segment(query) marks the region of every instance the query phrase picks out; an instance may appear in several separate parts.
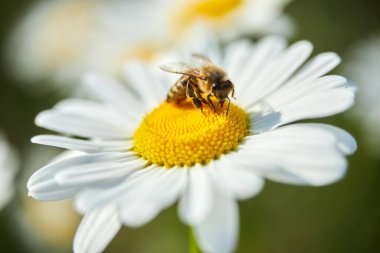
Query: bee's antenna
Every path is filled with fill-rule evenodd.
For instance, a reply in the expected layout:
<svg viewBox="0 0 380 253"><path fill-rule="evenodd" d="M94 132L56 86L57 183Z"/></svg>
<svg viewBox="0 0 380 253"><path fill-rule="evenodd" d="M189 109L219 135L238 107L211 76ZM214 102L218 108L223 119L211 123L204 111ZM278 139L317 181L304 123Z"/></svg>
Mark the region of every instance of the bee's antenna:
<svg viewBox="0 0 380 253"><path fill-rule="evenodd" d="M232 98L234 98L236 101L236 97L234 96L235 92L234 86L232 90L232 96L231 94Z"/></svg>

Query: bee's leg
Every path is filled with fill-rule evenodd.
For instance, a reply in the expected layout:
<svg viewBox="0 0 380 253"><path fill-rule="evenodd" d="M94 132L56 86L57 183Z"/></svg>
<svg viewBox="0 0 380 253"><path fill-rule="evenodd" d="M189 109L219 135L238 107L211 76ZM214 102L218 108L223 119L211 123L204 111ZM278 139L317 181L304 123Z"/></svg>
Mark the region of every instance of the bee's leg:
<svg viewBox="0 0 380 253"><path fill-rule="evenodd" d="M207 100L210 107L211 105L211 107L214 111L215 113L216 109L211 99L212 94L210 94L207 96Z"/></svg>
<svg viewBox="0 0 380 253"><path fill-rule="evenodd" d="M202 111L203 114L203 110L202 103L199 99L195 97L195 98L192 99L193 102L196 107Z"/></svg>
<svg viewBox="0 0 380 253"><path fill-rule="evenodd" d="M188 98L189 96L192 100L194 105L203 112L203 109L201 100L198 99L195 93L190 81L187 84L187 92Z"/></svg>
<svg viewBox="0 0 380 253"><path fill-rule="evenodd" d="M228 102L229 100L226 114L227 116L229 111L231 101L230 100L227 96Z"/></svg>
<svg viewBox="0 0 380 253"><path fill-rule="evenodd" d="M193 99L194 98L196 98L196 96L190 80L187 82L186 88L187 86L186 94L187 92L187 96Z"/></svg>
<svg viewBox="0 0 380 253"><path fill-rule="evenodd" d="M211 105L205 98L204 99L199 89L196 89L195 92L198 99L203 103L207 105L213 110L215 111L215 109L212 103Z"/></svg>

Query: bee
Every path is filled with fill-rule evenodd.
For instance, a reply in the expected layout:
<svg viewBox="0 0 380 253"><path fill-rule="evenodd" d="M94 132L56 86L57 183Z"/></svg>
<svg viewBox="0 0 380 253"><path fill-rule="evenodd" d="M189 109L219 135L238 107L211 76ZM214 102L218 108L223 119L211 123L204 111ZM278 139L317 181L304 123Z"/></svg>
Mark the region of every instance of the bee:
<svg viewBox="0 0 380 253"><path fill-rule="evenodd" d="M229 94L235 99L234 94L234 84L229 80L225 71L219 66L215 64L206 56L199 54L192 54L193 59L198 62L200 66L193 66L187 63L180 62L178 63L173 63L160 66L161 70L168 72L182 75L170 89L167 95L167 102L179 104L188 98L191 99L195 107L199 109L203 112L203 104L209 106L212 110L216 111L216 108L212 101L212 97L216 97L221 109L225 101L228 100L227 115L230 107L230 101Z"/></svg>

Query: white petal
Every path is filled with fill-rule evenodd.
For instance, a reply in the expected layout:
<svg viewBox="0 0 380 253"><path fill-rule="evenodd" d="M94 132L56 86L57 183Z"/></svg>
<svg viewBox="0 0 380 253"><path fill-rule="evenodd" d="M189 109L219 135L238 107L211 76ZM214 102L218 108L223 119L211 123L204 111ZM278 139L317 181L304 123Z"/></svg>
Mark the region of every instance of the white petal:
<svg viewBox="0 0 380 253"><path fill-rule="evenodd" d="M124 153L98 153L100 154L95 154L77 155L73 157L67 157L51 163L45 166L34 173L29 179L28 184L28 188L40 182L54 178L55 174L63 169L69 168L69 167L81 165L102 162L116 161L130 157Z"/></svg>
<svg viewBox="0 0 380 253"><path fill-rule="evenodd" d="M80 136L88 138L107 138L111 139L124 138L130 135L130 134L121 129L115 128L99 120L92 120L80 117L80 116L54 112L55 111L45 111L40 113L39 113L35 121L36 125L55 131L67 134Z"/></svg>
<svg viewBox="0 0 380 253"><path fill-rule="evenodd" d="M336 54L331 52L325 52L327 53L322 53L318 55L308 62L304 67L300 69L296 75L289 80L290 83L305 82L309 81L322 76L326 74L336 67L341 61L340 57Z"/></svg>
<svg viewBox="0 0 380 253"><path fill-rule="evenodd" d="M173 203L181 193L185 185L187 173L185 169L181 168L173 168L169 169L163 168L155 168L163 172L145 180L144 180L134 187L124 192L124 198L120 201L122 201L120 209L121 211L121 219L125 225L135 227L142 226L154 218L160 211Z"/></svg>
<svg viewBox="0 0 380 253"><path fill-rule="evenodd" d="M213 194L212 183L207 172L205 168L200 165L195 165L188 170L189 175L187 189L185 189L184 193L179 203L179 214L182 221L188 224L193 225L203 222L207 215L208 215L213 204Z"/></svg>
<svg viewBox="0 0 380 253"><path fill-rule="evenodd" d="M188 40L185 44L185 49L187 53L187 56L191 56L192 53L198 53L206 55L215 63L219 65L223 63L222 60L222 54L220 46L220 44L217 38L206 29L203 28L205 27L198 27L196 28L200 30L194 31L193 38L195 38L195 41ZM202 38L203 39L198 39L198 38ZM184 59L180 59L178 60L182 60Z"/></svg>
<svg viewBox="0 0 380 253"><path fill-rule="evenodd" d="M80 186L85 187L95 183L101 183L106 181L123 177L127 176L134 171L142 168L146 166L146 161L138 158L139 157L130 157L121 162L112 162L104 163L88 164L77 166L70 167L57 173L55 177L56 182L60 185L69 186Z"/></svg>
<svg viewBox="0 0 380 253"><path fill-rule="evenodd" d="M74 98L69 98L71 99L66 99L56 104L53 109L60 112L65 113L72 114L85 117L87 118L96 120L100 118L104 119L106 123L109 119L111 121L107 123L111 123L116 126L123 124L129 124L129 119L124 117L117 111L107 105L99 103L94 101Z"/></svg>
<svg viewBox="0 0 380 253"><path fill-rule="evenodd" d="M345 154L339 146L343 146L348 150L347 146L352 145L353 139L348 137L340 131L330 129L324 125L316 124L294 124L261 134L251 136L247 138L245 143L239 146L239 151L229 157L228 158L246 168L251 168L252 172L266 177L273 180L288 183L307 185L325 185L337 181L344 175L347 165Z"/></svg>
<svg viewBox="0 0 380 253"><path fill-rule="evenodd" d="M231 43L227 46L225 56L224 63L224 67L228 73L229 76L236 82L234 78L238 76L239 70L244 67L248 60L252 51L253 46L252 45L248 40L242 40L235 42Z"/></svg>
<svg viewBox="0 0 380 253"><path fill-rule="evenodd" d="M306 83L299 83L281 88L276 92L270 95L263 103L270 105L272 112L266 112L263 118L258 111L253 110L257 105L248 108L248 112L252 112L251 121L252 132L257 133L263 132L288 123L303 119L316 118L328 116L336 114L346 110L353 105L355 96L356 88L348 83L345 78L338 76L325 76ZM255 125L259 126L255 129ZM255 123L258 121L260 124Z"/></svg>
<svg viewBox="0 0 380 253"><path fill-rule="evenodd" d="M51 179L49 180L29 188L28 191L28 196L32 197L35 199L43 201L55 201L67 199L72 198L80 191L80 188L76 187L66 186L61 186L56 183L55 180Z"/></svg>
<svg viewBox="0 0 380 253"><path fill-rule="evenodd" d="M112 203L120 202L124 197L125 192L133 190L137 186L141 183L150 180L155 177L157 173L162 173L162 170L152 169L153 165L146 168L136 171L127 177L123 177L117 180L111 181L110 182L94 186L88 189L81 192L77 197L76 203L76 207L79 212L86 212L94 208Z"/></svg>
<svg viewBox="0 0 380 253"><path fill-rule="evenodd" d="M254 196L258 194L262 189L264 185L264 179L261 177L244 168L238 166L226 156L222 156L219 160L214 162L213 166L209 166L209 172L215 184L218 185L221 190L227 191L227 193L238 199L246 199Z"/></svg>
<svg viewBox="0 0 380 253"><path fill-rule="evenodd" d="M230 74L231 79L235 84L237 103L249 112L254 110L258 103L267 103L273 110L273 114L268 113L258 116L253 114L252 122L259 127L251 129L257 134L297 120L329 116L347 110L354 102L355 88L342 77L332 76L321 77L335 67L340 62L340 58L334 53L325 53L318 55L299 69L309 56L312 50L312 45L305 40L294 44L284 51L285 42L277 37L270 37L262 40L258 44L253 46L246 42L234 43L227 48L226 62L227 70Z"/></svg>
<svg viewBox="0 0 380 253"><path fill-rule="evenodd" d="M109 151L125 151L131 149L133 145L131 141L106 141L108 142L103 141L83 140L68 137L53 135L40 135L32 138L31 141L33 143L58 147L68 149L89 153Z"/></svg>
<svg viewBox="0 0 380 253"><path fill-rule="evenodd" d="M235 58L239 49L239 42L231 43L227 46L226 51L225 63L226 69L231 80L235 83L235 87L237 95L240 101L240 94L243 94L249 87L250 89L252 79L259 74L263 67L275 57L285 49L286 43L284 39L280 37L273 36L271 37L267 37L259 41L257 45L249 47L245 45L244 47L251 50L253 52L246 52L246 56L242 57L233 61L231 59ZM238 68L234 68L232 67L238 64Z"/></svg>
<svg viewBox="0 0 380 253"><path fill-rule="evenodd" d="M132 135L134 128L134 124L129 124L124 119L105 107L92 102L72 100L67 100L58 104L57 106L50 110L42 112L36 117L35 121L37 125L54 131L90 138L125 138Z"/></svg>
<svg viewBox="0 0 380 253"><path fill-rule="evenodd" d="M139 102L138 97L133 95L133 93L120 83L114 79L110 78L107 76L96 73L87 73L84 78L83 82L87 87L89 92L97 98L105 103L113 106L117 110L128 118L131 118L135 120L140 119L142 114L145 110L141 109L145 106Z"/></svg>
<svg viewBox="0 0 380 253"><path fill-rule="evenodd" d="M123 159L127 156L123 153L110 153L108 154L103 154L81 155L60 160L51 163L45 166L37 171L30 177L27 185L29 193L28 194L34 198L41 200L59 200L73 197L81 188L76 187L59 185L54 178L57 173L68 168L77 166L85 164L94 164L102 162L116 161L120 159Z"/></svg>
<svg viewBox="0 0 380 253"><path fill-rule="evenodd" d="M258 42L257 44L253 44L246 40L242 40L230 43L226 46L225 53L224 62L223 66L224 66L228 73L233 79L238 78L244 71L244 73L249 70L251 73L255 72L255 75L264 66L261 66L274 58L277 55L282 52L286 45L286 42L283 38L275 36L266 37ZM234 68L237 64L242 68ZM250 62L249 66L247 63ZM243 72L242 67L244 70Z"/></svg>
<svg viewBox="0 0 380 253"><path fill-rule="evenodd" d="M276 126L278 126L281 122L281 113L279 112L274 111L274 109L267 103L263 101L259 101L261 102L258 102L253 106L245 109L248 114L249 112L250 130L253 133L260 133L265 132L272 129Z"/></svg>
<svg viewBox="0 0 380 253"><path fill-rule="evenodd" d="M199 243L202 250L208 253L233 253L236 246L239 230L239 215L237 203L232 197L217 191L215 194L215 199L212 210L203 222L195 226L195 232L197 240Z"/></svg>
<svg viewBox="0 0 380 253"><path fill-rule="evenodd" d="M324 117L333 115L344 111L351 107L354 103L355 97L355 93L356 89L352 86L348 86L339 88L328 89L312 92L308 94L301 95L290 102L282 105L277 109L282 115L281 120L281 125L303 119L316 118Z"/></svg>
<svg viewBox="0 0 380 253"><path fill-rule="evenodd" d="M357 144L355 140L349 133L344 130L331 125L321 124L315 124L309 123L307 124L303 124L308 126L320 128L325 130L331 133L336 137L337 141L337 146L344 154L349 155L353 154L356 150L357 148Z"/></svg>
<svg viewBox="0 0 380 253"><path fill-rule="evenodd" d="M153 71L146 66L141 63L131 63L126 66L125 71L125 77L128 81L132 88L136 91L140 98L146 106L150 109L154 108L160 103L165 100L168 91L165 86L161 83L158 75Z"/></svg>
<svg viewBox="0 0 380 253"><path fill-rule="evenodd" d="M99 253L103 251L121 228L121 224L119 220L117 209L115 206L107 206L101 208L95 209L85 214L85 215L79 226L74 239L73 251L76 253Z"/></svg>
<svg viewBox="0 0 380 253"><path fill-rule="evenodd" d="M301 41L294 44L263 67L263 68L253 79L249 80L250 86L241 94L239 94L241 101L240 103L244 108L264 98L278 89L307 59L312 51L312 44L306 41Z"/></svg>
<svg viewBox="0 0 380 253"><path fill-rule="evenodd" d="M279 107L282 105L291 103L292 101L305 96L306 95L312 95L318 92L329 90L338 89L343 88L347 86L347 79L341 76L329 75L330 76L325 76L318 78L302 82L295 82L289 81L283 86L269 97L267 99L271 104L272 106Z"/></svg>

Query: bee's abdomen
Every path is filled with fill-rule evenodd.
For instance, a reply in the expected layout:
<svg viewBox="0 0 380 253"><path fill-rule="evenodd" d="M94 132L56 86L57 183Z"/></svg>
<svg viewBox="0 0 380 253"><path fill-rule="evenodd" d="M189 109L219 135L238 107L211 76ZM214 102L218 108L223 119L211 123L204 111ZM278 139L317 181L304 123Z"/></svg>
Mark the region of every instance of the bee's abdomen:
<svg viewBox="0 0 380 253"><path fill-rule="evenodd" d="M167 95L167 102L173 102L178 103L186 99L186 86L188 81L188 77L187 76L183 76L172 86Z"/></svg>

